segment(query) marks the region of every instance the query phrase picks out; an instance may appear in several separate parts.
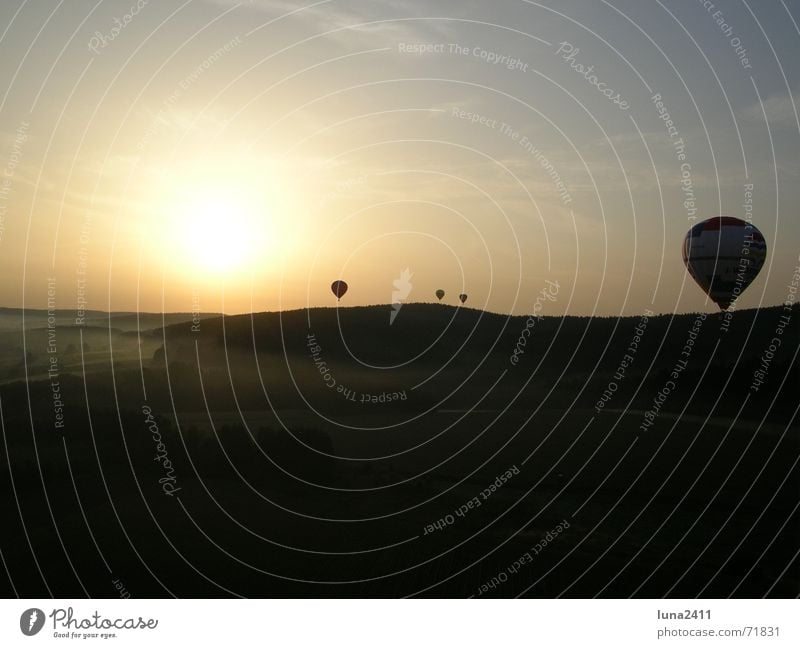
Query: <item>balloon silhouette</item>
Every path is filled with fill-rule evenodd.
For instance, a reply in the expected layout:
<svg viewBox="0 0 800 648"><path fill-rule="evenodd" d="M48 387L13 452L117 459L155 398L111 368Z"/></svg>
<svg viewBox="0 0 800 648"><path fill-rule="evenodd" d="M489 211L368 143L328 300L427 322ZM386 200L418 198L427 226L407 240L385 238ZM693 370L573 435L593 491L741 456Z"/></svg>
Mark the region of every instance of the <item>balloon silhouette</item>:
<svg viewBox="0 0 800 648"><path fill-rule="evenodd" d="M722 310L726 310L752 282L758 274L766 257L767 246L763 236L759 230L751 223L732 217L715 217L694 225L687 233L683 245L682 256L689 272L697 283Z"/></svg>
<svg viewBox="0 0 800 648"><path fill-rule="evenodd" d="M459 296L459 300L460 300L462 304L466 302L468 296L465 294L460 294Z"/></svg>
<svg viewBox="0 0 800 648"><path fill-rule="evenodd" d="M441 301L445 294L445 291L441 289L437 289L435 293L439 301Z"/></svg>
<svg viewBox="0 0 800 648"><path fill-rule="evenodd" d="M341 280L335 280L331 285L331 289L333 293L337 298L337 300L344 296L348 289L347 283Z"/></svg>

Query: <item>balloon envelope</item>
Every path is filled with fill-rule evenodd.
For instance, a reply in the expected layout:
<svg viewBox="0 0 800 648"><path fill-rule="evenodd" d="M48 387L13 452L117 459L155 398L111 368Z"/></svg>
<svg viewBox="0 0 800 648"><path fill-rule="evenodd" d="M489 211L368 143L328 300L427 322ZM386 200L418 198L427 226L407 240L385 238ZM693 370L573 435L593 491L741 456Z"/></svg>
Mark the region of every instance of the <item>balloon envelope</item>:
<svg viewBox="0 0 800 648"><path fill-rule="evenodd" d="M459 297L459 301L460 299L461 303L465 303L467 299L468 296L465 294L460 294Z"/></svg>
<svg viewBox="0 0 800 648"><path fill-rule="evenodd" d="M331 289L334 295L339 299L346 293L348 289L348 285L344 281L338 280L331 283Z"/></svg>
<svg viewBox="0 0 800 648"><path fill-rule="evenodd" d="M445 291L441 289L437 289L435 293L437 298L441 301L445 294Z"/></svg>
<svg viewBox="0 0 800 648"><path fill-rule="evenodd" d="M683 245L683 259L690 274L698 284L722 310L726 310L750 284L758 274L765 260L767 247L763 236L759 230L751 223L732 217L715 217L694 225L687 233Z"/></svg>

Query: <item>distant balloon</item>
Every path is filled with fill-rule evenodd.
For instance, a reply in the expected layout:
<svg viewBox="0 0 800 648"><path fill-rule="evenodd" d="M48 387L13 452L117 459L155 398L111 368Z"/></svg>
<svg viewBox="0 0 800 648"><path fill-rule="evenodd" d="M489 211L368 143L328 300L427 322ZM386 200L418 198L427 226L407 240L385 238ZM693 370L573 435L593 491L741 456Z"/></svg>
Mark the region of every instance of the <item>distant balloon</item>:
<svg viewBox="0 0 800 648"><path fill-rule="evenodd" d="M443 300L442 299L445 295L445 291L441 289L437 289L435 293L439 301Z"/></svg>
<svg viewBox="0 0 800 648"><path fill-rule="evenodd" d="M726 310L750 284L756 278L765 260L767 248L764 238L760 231L751 223L732 217L715 217L694 225L687 233L683 245L682 256L689 272L696 282L722 310Z"/></svg>
<svg viewBox="0 0 800 648"><path fill-rule="evenodd" d="M465 294L460 294L458 297L462 304L466 302L468 296Z"/></svg>
<svg viewBox="0 0 800 648"><path fill-rule="evenodd" d="M331 289L333 293L337 298L337 300L344 296L348 289L348 286L346 282L339 280L335 280L331 285Z"/></svg>

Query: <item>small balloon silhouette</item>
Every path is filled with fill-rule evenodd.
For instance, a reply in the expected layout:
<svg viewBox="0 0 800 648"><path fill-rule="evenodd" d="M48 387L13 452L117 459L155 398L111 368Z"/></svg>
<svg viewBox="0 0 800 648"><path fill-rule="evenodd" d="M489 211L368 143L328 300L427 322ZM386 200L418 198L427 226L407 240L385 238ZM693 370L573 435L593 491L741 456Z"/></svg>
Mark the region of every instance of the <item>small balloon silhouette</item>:
<svg viewBox="0 0 800 648"><path fill-rule="evenodd" d="M437 289L435 293L440 302L445 295L445 291L441 289Z"/></svg>
<svg viewBox="0 0 800 648"><path fill-rule="evenodd" d="M344 296L348 289L347 283L341 280L335 280L331 285L331 289L333 293L337 298L337 300Z"/></svg>
<svg viewBox="0 0 800 648"><path fill-rule="evenodd" d="M466 302L468 296L465 294L460 294L459 296L459 300L460 300L462 304Z"/></svg>

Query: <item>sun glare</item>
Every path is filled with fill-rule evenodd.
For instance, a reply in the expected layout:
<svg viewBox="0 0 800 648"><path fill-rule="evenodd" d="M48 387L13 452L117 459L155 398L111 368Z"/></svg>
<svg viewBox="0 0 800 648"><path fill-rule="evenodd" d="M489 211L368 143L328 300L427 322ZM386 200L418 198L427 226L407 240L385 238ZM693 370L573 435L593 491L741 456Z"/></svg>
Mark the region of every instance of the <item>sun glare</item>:
<svg viewBox="0 0 800 648"><path fill-rule="evenodd" d="M199 192L178 209L177 218L179 230L178 241L183 250L183 256L197 268L213 271L228 272L245 268L253 262L257 246L265 243L267 218L254 198L238 192L220 192L213 189Z"/></svg>
<svg viewBox="0 0 800 648"><path fill-rule="evenodd" d="M177 173L165 173L156 211L159 215L157 226L162 233L164 258L175 273L195 275L199 273L209 279L224 279L270 270L264 264L275 264L277 256L286 251L292 239L286 225L290 220L278 186L253 171L253 166L237 167L233 165L223 166L225 175L220 175L218 163L211 168L184 169Z"/></svg>

